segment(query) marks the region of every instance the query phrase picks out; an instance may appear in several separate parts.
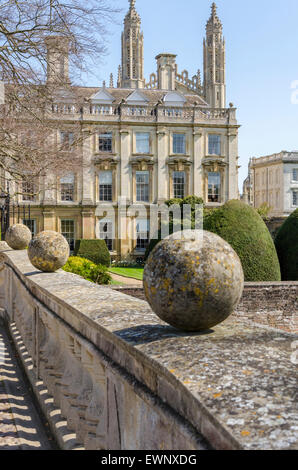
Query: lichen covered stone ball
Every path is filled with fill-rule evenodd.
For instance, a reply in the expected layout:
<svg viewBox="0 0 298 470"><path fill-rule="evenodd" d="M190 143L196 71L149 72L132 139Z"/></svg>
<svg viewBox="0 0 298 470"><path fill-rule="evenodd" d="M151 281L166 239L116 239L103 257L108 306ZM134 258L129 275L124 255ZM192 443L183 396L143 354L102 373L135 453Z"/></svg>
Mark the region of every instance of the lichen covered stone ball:
<svg viewBox="0 0 298 470"><path fill-rule="evenodd" d="M30 243L28 249L28 257L33 266L44 272L55 272L66 264L70 252L68 243L64 236L54 231L45 231L39 233Z"/></svg>
<svg viewBox="0 0 298 470"><path fill-rule="evenodd" d="M188 230L170 235L157 245L149 257L144 270L144 289L146 297L152 309L162 320L179 329L186 331L202 331L213 327L222 322L233 313L242 296L244 284L244 277L240 259L230 245L218 236L209 232L198 230Z"/></svg>
<svg viewBox="0 0 298 470"><path fill-rule="evenodd" d="M28 227L22 224L16 224L10 227L9 227L7 231L6 230L5 240L9 247L15 250L22 250L26 249L29 244L31 240L32 236L31 232Z"/></svg>

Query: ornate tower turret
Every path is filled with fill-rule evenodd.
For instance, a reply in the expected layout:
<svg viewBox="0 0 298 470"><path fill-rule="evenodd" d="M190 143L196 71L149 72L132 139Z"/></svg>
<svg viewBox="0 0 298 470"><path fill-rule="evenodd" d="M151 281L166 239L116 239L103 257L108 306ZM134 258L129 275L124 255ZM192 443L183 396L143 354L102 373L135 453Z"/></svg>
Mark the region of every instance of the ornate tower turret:
<svg viewBox="0 0 298 470"><path fill-rule="evenodd" d="M204 39L204 89L205 99L211 107L218 108L226 108L226 90L225 67L225 41L222 34L222 25L217 15L217 8L215 3L213 3L211 16L208 21L206 27L206 39Z"/></svg>
<svg viewBox="0 0 298 470"><path fill-rule="evenodd" d="M141 20L135 8L135 0L129 0L130 6L129 12L127 14L124 21L124 31L122 34L122 80L121 87L126 88L144 88L145 82L143 68L143 34L141 31Z"/></svg>
<svg viewBox="0 0 298 470"><path fill-rule="evenodd" d="M69 40L66 38L58 36L48 36L45 40L47 51L47 79L48 83L70 84L69 75Z"/></svg>

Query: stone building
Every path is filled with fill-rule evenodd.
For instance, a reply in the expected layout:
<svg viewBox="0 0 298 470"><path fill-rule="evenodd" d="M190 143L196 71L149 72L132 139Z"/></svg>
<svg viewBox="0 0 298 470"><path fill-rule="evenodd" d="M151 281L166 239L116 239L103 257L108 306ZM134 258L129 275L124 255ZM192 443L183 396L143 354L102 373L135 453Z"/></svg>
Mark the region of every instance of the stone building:
<svg viewBox="0 0 298 470"><path fill-rule="evenodd" d="M144 76L143 36L140 17L135 8L135 0L130 0L129 10L125 17L122 38L122 63L118 70L117 85L111 73L109 85L98 88L71 86L68 69L68 44L64 43L59 50L55 46L59 38L49 38L46 42L48 50L48 82L53 82L58 76L65 84L57 95L51 111L53 118L62 129L57 131L57 145L63 145L64 151L74 138L72 126L79 121L84 138L81 150L84 164L81 172L60 178L57 189L44 191L34 200L22 201L31 205L30 219L23 221L35 232L52 229L63 233L73 247L75 238L105 238L112 256L123 256L129 253L137 257L143 255L149 239L149 209L154 204L161 204L170 198L181 198L191 195L202 197L207 205L216 206L238 197L238 124L236 118L236 109L231 104L226 108L225 48L222 25L217 15L216 5L212 4L212 11L206 27L206 37L203 44L204 52L204 71L202 84L200 70L193 77L185 70L179 73L175 54L163 53L156 56L157 70L146 80ZM134 204L135 210L132 216L119 209L119 197L126 198L126 205ZM124 217L128 223L127 233L123 233L121 221ZM117 218L110 217L107 208L113 206ZM147 213L136 211L139 204L145 206Z"/></svg>
<svg viewBox="0 0 298 470"><path fill-rule="evenodd" d="M251 158L249 168L249 177L245 180L243 196L256 208L260 207L263 203L267 203L270 207L270 217L283 218L289 216L294 210L298 208L298 151L289 152L285 150L279 153L258 158ZM248 187L251 188L249 193Z"/></svg>

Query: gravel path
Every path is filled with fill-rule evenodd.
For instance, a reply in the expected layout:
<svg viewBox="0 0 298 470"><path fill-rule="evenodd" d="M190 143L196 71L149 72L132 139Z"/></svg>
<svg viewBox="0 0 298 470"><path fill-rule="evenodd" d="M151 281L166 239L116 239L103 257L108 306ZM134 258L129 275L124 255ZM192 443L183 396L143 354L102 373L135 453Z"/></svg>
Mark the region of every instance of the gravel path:
<svg viewBox="0 0 298 470"><path fill-rule="evenodd" d="M126 277L116 274L110 272L110 274L113 280L119 282L123 283L125 285L132 285L138 287L142 287L143 285L143 281L138 280L131 278Z"/></svg>

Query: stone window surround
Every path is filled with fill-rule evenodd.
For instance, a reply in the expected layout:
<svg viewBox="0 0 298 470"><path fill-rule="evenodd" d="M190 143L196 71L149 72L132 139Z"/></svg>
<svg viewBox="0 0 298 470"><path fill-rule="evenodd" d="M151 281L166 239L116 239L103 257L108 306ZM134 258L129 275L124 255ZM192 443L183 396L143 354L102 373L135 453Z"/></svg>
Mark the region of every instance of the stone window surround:
<svg viewBox="0 0 298 470"><path fill-rule="evenodd" d="M225 201L224 192L225 184L225 180L226 166L223 164L216 162L208 162L203 165L203 198L206 204L214 206L222 205ZM220 202L218 203L209 203L208 200L208 174L211 172L220 173L221 180L220 181Z"/></svg>
<svg viewBox="0 0 298 470"><path fill-rule="evenodd" d="M17 197L17 202L23 204L38 204L40 203L41 195L39 191L38 190L39 185L39 181L36 183L31 182L37 190L37 194L34 196L33 200L24 199L22 193L23 181L21 181L16 184L19 189L18 189L21 194L20 193Z"/></svg>
<svg viewBox="0 0 298 470"><path fill-rule="evenodd" d="M184 197L188 197L190 194L190 181L191 163L189 162L181 162L177 161L179 162L168 162L169 180L168 198L173 200L174 196L174 183L173 176L174 172L185 172L185 192Z"/></svg>
<svg viewBox="0 0 298 470"><path fill-rule="evenodd" d="M150 241L150 221L149 214L147 218L143 217L135 216L132 221L133 221L132 225L133 227L133 232L134 234L132 238L133 249L132 252L136 254L140 254L145 253L146 249L147 248L137 248L137 224L138 220L147 220L148 226L148 244Z"/></svg>
<svg viewBox="0 0 298 470"><path fill-rule="evenodd" d="M132 189L131 187L132 193L131 191L132 197L132 202L138 204L136 203L143 204L141 203L148 204L149 204L153 202L153 187L154 169L154 165L151 161L149 162L145 161L142 161L138 162L131 162L132 174ZM137 194L136 183L136 172L139 171L148 171L149 173L149 201L137 201L136 198Z"/></svg>
<svg viewBox="0 0 298 470"><path fill-rule="evenodd" d="M169 156L174 156L178 155L189 156L190 152L190 145L188 133L179 129L180 130L176 130L174 129L172 130L171 130L169 138ZM186 136L185 137L185 153L174 153L174 134L178 134Z"/></svg>
<svg viewBox="0 0 298 470"><path fill-rule="evenodd" d="M74 172L74 184L73 197L73 201L63 201L61 198L61 186L60 177L57 177L57 194L56 199L59 204L66 205L70 205L77 204L78 200L78 178L76 174Z"/></svg>
<svg viewBox="0 0 298 470"><path fill-rule="evenodd" d="M217 156L215 157L223 156L224 154L224 134L218 131L210 131L206 133L206 143L205 141L206 149L206 155L211 156ZM209 154L209 136L211 135L216 135L220 136L220 153L219 155L215 154Z"/></svg>
<svg viewBox="0 0 298 470"><path fill-rule="evenodd" d="M116 150L116 142L117 144L115 130L108 128L105 127L104 129L97 128L94 133L93 136L92 140L93 154L96 155L115 156L117 155ZM99 148L99 135L104 134L106 133L112 134L112 150L111 152L107 151L108 152L100 151Z"/></svg>
<svg viewBox="0 0 298 470"><path fill-rule="evenodd" d="M107 201L100 201L99 194L99 173L102 171L112 171L112 201L110 201L112 203L116 202L117 196L117 163L109 161L105 162L103 162L99 164L96 164L95 173L95 189L94 191L96 203L110 203Z"/></svg>
<svg viewBox="0 0 298 470"><path fill-rule="evenodd" d="M153 132L149 130L146 128L139 128L141 129L131 131L133 132L132 133L131 152L132 156L144 155L148 156L152 156L154 155L153 150L153 145L154 141L153 136ZM143 153L137 152L136 134L139 134L137 133L148 134L149 134L149 152L147 153Z"/></svg>
<svg viewBox="0 0 298 470"><path fill-rule="evenodd" d="M73 129L71 128L62 128L58 130L57 141L57 143L59 147L59 151L65 152L69 152L70 151L72 147L70 147L74 144L75 138L75 133ZM72 138L70 143L69 141L68 144L64 146L63 147L62 134L72 134Z"/></svg>
<svg viewBox="0 0 298 470"><path fill-rule="evenodd" d="M292 174L291 183L296 184L298 184L298 167L296 168L292 168ZM296 172L296 178L295 180L294 172Z"/></svg>
<svg viewBox="0 0 298 470"><path fill-rule="evenodd" d="M108 251L111 253L114 253L115 251L115 245L116 241L115 232L116 228L117 227L113 226L113 221L108 215L98 218L97 219L96 224L98 225L97 230L97 235L99 239L103 239L105 238L101 238L100 235L102 233L100 229L101 224L104 223L112 224L112 239L111 237L112 243L112 249Z"/></svg>
<svg viewBox="0 0 298 470"><path fill-rule="evenodd" d="M76 240L76 236L78 232L78 220L76 216L59 216L58 219L58 232L61 233L62 233L62 221L73 221L74 225L74 241Z"/></svg>

